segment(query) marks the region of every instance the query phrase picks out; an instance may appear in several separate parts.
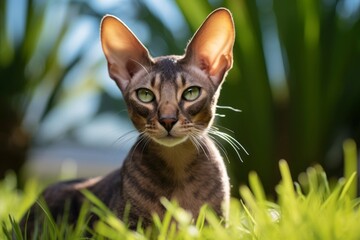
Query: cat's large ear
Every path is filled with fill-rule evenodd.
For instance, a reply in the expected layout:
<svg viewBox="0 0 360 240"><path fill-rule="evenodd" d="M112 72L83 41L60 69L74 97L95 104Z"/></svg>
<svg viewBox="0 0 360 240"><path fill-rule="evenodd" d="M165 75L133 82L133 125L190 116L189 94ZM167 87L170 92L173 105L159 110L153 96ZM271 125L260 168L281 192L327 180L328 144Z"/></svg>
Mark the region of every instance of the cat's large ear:
<svg viewBox="0 0 360 240"><path fill-rule="evenodd" d="M235 39L235 29L231 13L227 9L221 8L211 13L197 31L188 45L186 49L184 60L187 63L196 66L206 73L217 86L221 83L228 70L232 67L233 61L233 54L232 52Z"/></svg>
<svg viewBox="0 0 360 240"><path fill-rule="evenodd" d="M147 67L153 63L148 51L138 39L122 21L115 17L110 15L107 15L102 19L100 32L102 47L108 63L108 69L110 77L115 81L123 93L130 81L133 75L141 69Z"/></svg>

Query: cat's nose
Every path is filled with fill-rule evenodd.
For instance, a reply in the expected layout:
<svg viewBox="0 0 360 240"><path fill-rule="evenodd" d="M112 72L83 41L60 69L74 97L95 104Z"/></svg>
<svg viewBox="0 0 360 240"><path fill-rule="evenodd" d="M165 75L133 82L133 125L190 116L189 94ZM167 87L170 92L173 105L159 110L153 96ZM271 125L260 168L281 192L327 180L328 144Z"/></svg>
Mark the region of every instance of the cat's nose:
<svg viewBox="0 0 360 240"><path fill-rule="evenodd" d="M177 118L173 117L163 117L159 119L160 124L169 132L170 132L172 128L176 123L178 120Z"/></svg>

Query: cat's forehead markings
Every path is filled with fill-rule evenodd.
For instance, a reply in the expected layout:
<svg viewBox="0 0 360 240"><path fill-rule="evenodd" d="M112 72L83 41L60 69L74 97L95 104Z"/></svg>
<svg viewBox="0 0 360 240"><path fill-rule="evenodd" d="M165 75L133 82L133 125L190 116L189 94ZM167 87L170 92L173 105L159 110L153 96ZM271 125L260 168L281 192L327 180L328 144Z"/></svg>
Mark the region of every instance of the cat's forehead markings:
<svg viewBox="0 0 360 240"><path fill-rule="evenodd" d="M167 103L170 101L174 100L174 99L176 96L177 87L175 83L174 85L173 82L165 81L161 83L161 95L160 100Z"/></svg>
<svg viewBox="0 0 360 240"><path fill-rule="evenodd" d="M180 72L182 69L180 65L176 59L175 58L167 57L165 58L160 59L155 63L154 67L154 71L161 73L161 74L165 81L166 80L175 80L178 72Z"/></svg>
<svg viewBox="0 0 360 240"><path fill-rule="evenodd" d="M155 88L159 88L159 87L161 84L161 74L160 73L156 73L154 79L153 77L154 82L154 86Z"/></svg>
<svg viewBox="0 0 360 240"><path fill-rule="evenodd" d="M180 73L177 73L176 80L177 85L183 87L186 85L186 80L184 76Z"/></svg>
<svg viewBox="0 0 360 240"><path fill-rule="evenodd" d="M152 77L150 81L151 87L155 88L157 79L158 79L158 74L156 74L156 75Z"/></svg>

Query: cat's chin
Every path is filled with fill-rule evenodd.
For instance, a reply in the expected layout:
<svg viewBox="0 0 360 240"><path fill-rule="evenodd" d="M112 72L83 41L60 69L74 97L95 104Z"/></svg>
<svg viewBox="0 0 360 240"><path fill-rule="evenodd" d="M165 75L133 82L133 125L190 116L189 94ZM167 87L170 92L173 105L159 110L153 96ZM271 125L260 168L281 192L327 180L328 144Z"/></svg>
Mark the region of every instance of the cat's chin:
<svg viewBox="0 0 360 240"><path fill-rule="evenodd" d="M182 137L178 137L166 136L168 137L158 138L153 138L154 141L163 146L168 147L173 147L182 143L186 141L189 138L186 136Z"/></svg>

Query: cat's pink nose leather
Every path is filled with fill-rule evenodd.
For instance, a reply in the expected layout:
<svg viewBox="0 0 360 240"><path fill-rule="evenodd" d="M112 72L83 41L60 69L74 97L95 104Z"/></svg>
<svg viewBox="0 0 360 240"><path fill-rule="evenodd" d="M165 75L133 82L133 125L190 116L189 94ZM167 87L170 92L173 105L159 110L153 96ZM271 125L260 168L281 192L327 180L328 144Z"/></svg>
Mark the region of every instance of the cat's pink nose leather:
<svg viewBox="0 0 360 240"><path fill-rule="evenodd" d="M177 118L169 117L163 117L162 119L161 117L159 121L162 126L169 132L170 132L172 128L178 120Z"/></svg>

